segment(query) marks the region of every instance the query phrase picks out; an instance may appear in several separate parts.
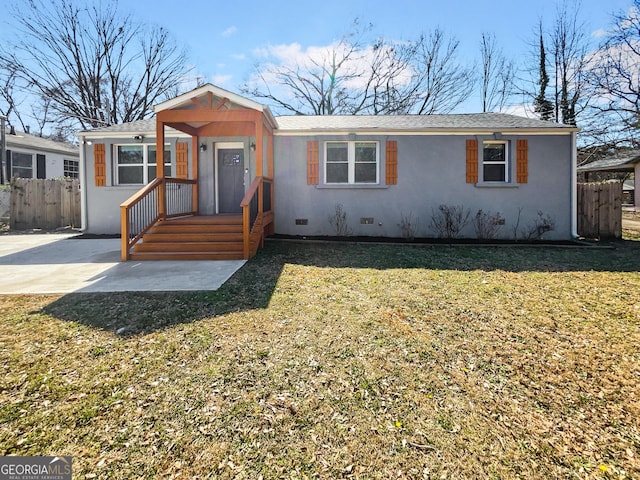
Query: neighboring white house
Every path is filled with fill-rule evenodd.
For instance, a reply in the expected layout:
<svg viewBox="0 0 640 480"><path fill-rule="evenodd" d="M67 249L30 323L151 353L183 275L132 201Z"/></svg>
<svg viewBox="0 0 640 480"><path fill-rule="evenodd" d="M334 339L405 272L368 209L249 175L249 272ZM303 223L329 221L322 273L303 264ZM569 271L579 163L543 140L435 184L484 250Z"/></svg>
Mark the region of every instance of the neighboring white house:
<svg viewBox="0 0 640 480"><path fill-rule="evenodd" d="M71 144L52 140L7 128L6 133L6 172L9 179L14 177L27 178L57 178L62 177L79 178L79 148Z"/></svg>

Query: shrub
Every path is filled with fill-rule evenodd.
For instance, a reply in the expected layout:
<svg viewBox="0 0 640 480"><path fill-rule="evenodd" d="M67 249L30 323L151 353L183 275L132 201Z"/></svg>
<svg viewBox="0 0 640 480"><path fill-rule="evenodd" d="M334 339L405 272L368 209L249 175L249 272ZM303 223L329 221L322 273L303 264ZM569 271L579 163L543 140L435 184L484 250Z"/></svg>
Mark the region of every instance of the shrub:
<svg viewBox="0 0 640 480"><path fill-rule="evenodd" d="M438 208L438 213L432 209L431 226L437 233L440 238L445 238L450 239L457 238L461 230L469 223L470 211L464 209L462 205L457 206L453 205L447 205L441 204Z"/></svg>
<svg viewBox="0 0 640 480"><path fill-rule="evenodd" d="M493 214L487 213L480 209L476 214L474 221L474 229L476 234L476 238L481 239L493 239L501 229L505 222L504 216L503 218L499 212Z"/></svg>
<svg viewBox="0 0 640 480"><path fill-rule="evenodd" d="M335 210L333 214L328 216L328 220L330 224L334 229L336 233L336 236L347 236L352 234L351 230L348 225L347 217L347 213L345 212L342 204L339 203L335 205Z"/></svg>
<svg viewBox="0 0 640 480"><path fill-rule="evenodd" d="M545 233L555 229L555 223L553 219L549 214L544 214L542 211L538 211L535 219L528 224L526 228L522 230L522 236L527 240L540 240Z"/></svg>
<svg viewBox="0 0 640 480"><path fill-rule="evenodd" d="M399 224L403 238L409 241L413 240L418 232L419 221L417 217L414 221L411 211L408 216L404 216L401 212L400 224Z"/></svg>

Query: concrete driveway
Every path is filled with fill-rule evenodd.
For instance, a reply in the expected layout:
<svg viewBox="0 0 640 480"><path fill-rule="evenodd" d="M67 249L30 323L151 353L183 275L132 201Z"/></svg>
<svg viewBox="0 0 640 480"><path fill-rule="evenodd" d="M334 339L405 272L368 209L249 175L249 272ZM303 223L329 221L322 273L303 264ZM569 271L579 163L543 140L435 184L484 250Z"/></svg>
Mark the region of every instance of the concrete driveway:
<svg viewBox="0 0 640 480"><path fill-rule="evenodd" d="M120 262L120 239L94 239L82 238L76 234L9 234L0 236L0 294L37 294L82 292L173 291L216 290L240 268L244 265L245 261L139 261Z"/></svg>

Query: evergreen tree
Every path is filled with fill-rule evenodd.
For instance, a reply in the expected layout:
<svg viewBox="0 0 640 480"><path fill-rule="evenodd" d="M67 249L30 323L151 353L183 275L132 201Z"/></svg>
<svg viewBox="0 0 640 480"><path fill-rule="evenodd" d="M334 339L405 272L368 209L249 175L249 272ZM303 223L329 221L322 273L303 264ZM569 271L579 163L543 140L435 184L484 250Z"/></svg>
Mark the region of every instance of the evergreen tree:
<svg viewBox="0 0 640 480"><path fill-rule="evenodd" d="M540 66L538 83L540 87L538 94L534 100L534 111L539 114L542 120L549 120L553 118L554 112L554 106L552 102L546 98L546 92L549 82L549 77L546 68L546 56L542 31L542 25L540 25L540 32L539 41L540 49L539 58Z"/></svg>

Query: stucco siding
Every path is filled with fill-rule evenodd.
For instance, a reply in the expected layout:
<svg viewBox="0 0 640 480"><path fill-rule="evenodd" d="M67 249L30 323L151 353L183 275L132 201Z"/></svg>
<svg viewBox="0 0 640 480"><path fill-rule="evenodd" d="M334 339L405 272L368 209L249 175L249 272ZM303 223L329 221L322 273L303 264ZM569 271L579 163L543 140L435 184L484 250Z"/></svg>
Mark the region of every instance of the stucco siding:
<svg viewBox="0 0 640 480"><path fill-rule="evenodd" d="M416 235L422 237L434 237L438 234L431 226L431 220L439 205L461 205L471 212L471 219L479 209L493 214L499 212L506 221L500 232L500 238L512 238L517 224L518 235L536 219L538 211L553 218L556 229L545 234L544 239L568 239L571 235L571 141L570 135L533 135L525 137L507 136L500 139L509 142L511 175L514 181L506 185L468 184L465 177L466 155L465 145L468 138L477 138L480 146L482 141L493 137L472 137L460 135L388 136L358 136L358 140L377 140L379 144L380 182L376 187L329 186L324 183L324 142L337 139L347 140L347 137L319 136L291 136L276 136L276 186L275 191L276 233L291 235L336 235L335 229L328 222L338 203L343 206L352 235L401 237L400 217L410 215L420 223ZM319 140L320 181L318 185L306 185L306 145L309 140ZM398 185L384 185L385 144L387 140L396 140L398 148ZM515 142L519 138L528 138L528 183L515 184ZM475 232L470 223L461 234L465 237L475 237ZM361 218L373 218L373 224L361 224ZM308 225L296 225L296 219L306 219Z"/></svg>
<svg viewBox="0 0 640 480"><path fill-rule="evenodd" d="M120 205L144 186L140 185L117 185L114 160L114 145L129 145L133 143L130 139L117 138L104 138L91 140L94 145L100 143L105 145L106 175L106 186L95 186L94 147L87 143L81 146L82 150L83 164L81 170L81 186L86 190L85 211L83 212L84 220L83 228L86 233L97 234L119 234L121 230ZM171 171L174 176L176 171L175 156L176 149L175 145L177 141L186 141L186 138L172 138L167 140L172 152L172 160ZM154 145L154 138L144 140L143 145ZM191 146L189 141L189 172L191 169Z"/></svg>
<svg viewBox="0 0 640 480"><path fill-rule="evenodd" d="M401 217L410 215L418 224L416 237L435 237L438 233L431 227L431 220L439 205L460 205L469 210L472 220L479 209L491 214L500 213L506 221L500 232L500 238L514 238L514 228L520 238L524 229L536 220L538 211L555 221L555 230L545 233L544 239L571 239L572 149L570 134L514 136L509 134L500 138L508 143L511 182L500 185L466 183L466 139L476 138L481 150L483 140L492 140L493 136L443 135L287 135L281 133L274 138L275 216L275 231L279 234L309 236L327 236L337 234L328 221L340 203L346 212L350 234L360 236L402 237ZM140 189L141 185L121 186L115 185L113 146L124 142L121 138L103 138L92 142L106 144L107 187L95 187L93 147L87 144L83 145L82 186L85 196L84 226L87 233L102 234L118 234L120 230L120 204ZM325 181L325 142L332 140L376 141L378 145L378 184L361 186L327 185ZM199 206L201 214L215 214L215 144L221 142L240 142L244 143L245 165L249 171L244 180L247 189L256 173L256 153L248 147L255 139L251 137L200 138L207 147L206 151L198 152L199 188ZM515 183L516 139L528 139L528 183ZM311 139L319 142L319 185L307 185L307 143ZM397 185L385 185L385 147L388 140L397 141ZM461 234L465 237L475 237L474 226L470 222ZM172 174L175 174L175 138L171 138L172 158ZM361 224L361 218L373 219L373 224ZM306 220L307 225L296 225L296 219ZM193 153L189 142L190 173ZM145 137L145 143L154 141Z"/></svg>

